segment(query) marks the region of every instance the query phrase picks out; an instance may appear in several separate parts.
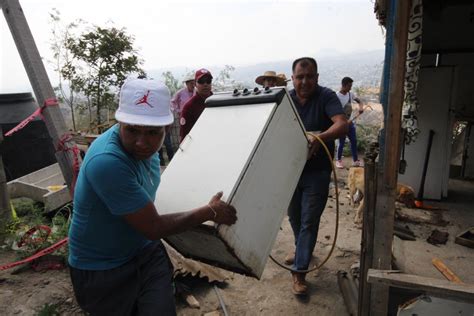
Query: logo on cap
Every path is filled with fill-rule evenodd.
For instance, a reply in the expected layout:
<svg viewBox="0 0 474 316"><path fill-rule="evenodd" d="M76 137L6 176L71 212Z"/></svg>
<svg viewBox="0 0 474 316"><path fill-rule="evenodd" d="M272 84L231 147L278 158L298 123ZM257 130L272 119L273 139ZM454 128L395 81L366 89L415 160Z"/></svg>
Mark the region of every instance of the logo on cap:
<svg viewBox="0 0 474 316"><path fill-rule="evenodd" d="M152 108L154 107L148 102L148 98L150 91L149 89L146 94L135 103L136 105L145 104Z"/></svg>

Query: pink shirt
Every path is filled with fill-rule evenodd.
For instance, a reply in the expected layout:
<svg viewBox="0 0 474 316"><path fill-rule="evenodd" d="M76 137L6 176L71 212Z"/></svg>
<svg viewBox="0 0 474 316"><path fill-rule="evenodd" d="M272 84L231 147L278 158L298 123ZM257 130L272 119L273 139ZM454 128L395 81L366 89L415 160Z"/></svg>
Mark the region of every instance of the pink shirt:
<svg viewBox="0 0 474 316"><path fill-rule="evenodd" d="M190 93L186 86L178 91L176 93L172 99L171 100L171 107L172 111L174 111L181 114L184 104L194 95L194 91Z"/></svg>

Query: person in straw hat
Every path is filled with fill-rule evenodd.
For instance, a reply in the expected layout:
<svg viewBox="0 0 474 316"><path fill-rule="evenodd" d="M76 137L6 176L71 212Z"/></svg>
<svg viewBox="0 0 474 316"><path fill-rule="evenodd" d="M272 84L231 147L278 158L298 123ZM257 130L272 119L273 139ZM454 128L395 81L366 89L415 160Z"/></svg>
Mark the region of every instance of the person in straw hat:
<svg viewBox="0 0 474 316"><path fill-rule="evenodd" d="M277 78L278 76L282 82L281 86L285 86L285 87L287 86L287 82L291 80L289 79L287 79L286 75L283 73L279 74L277 74Z"/></svg>
<svg viewBox="0 0 474 316"><path fill-rule="evenodd" d="M277 75L275 71L265 71L263 75L258 76L255 80L256 83L263 86L263 88L279 86L285 86L286 84L286 77L284 78L278 75Z"/></svg>
<svg viewBox="0 0 474 316"><path fill-rule="evenodd" d="M165 85L155 80L139 79L129 79L121 86L118 109L115 115L118 122L94 141L87 152L79 173L74 198L74 210L69 235L69 256L70 274L74 292L79 305L88 315L176 315L172 283L172 265L160 239L186 230L210 220L219 224L232 225L237 220L235 208L221 200L222 191L211 197L209 203L186 212L160 215L154 204L156 192L160 182L160 172L158 150L162 145L165 135L165 127L173 123L173 116L170 110L170 93Z"/></svg>

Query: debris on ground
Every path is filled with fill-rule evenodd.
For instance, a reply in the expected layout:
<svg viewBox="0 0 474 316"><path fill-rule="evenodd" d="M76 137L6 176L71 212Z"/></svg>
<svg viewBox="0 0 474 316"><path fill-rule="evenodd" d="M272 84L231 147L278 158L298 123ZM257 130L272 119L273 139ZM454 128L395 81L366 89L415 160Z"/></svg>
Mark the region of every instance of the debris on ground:
<svg viewBox="0 0 474 316"><path fill-rule="evenodd" d="M402 223L396 222L394 224L394 235L398 237L403 240L409 240L413 241L416 240L416 236L413 231L412 231L408 225L403 225Z"/></svg>
<svg viewBox="0 0 474 316"><path fill-rule="evenodd" d="M175 278L179 275L183 277L190 276L199 278L203 278L207 279L209 283L218 282L222 283L231 278L229 273L223 270L207 264L190 259L184 257L168 244L164 243L166 249L171 261L174 268L174 276Z"/></svg>
<svg viewBox="0 0 474 316"><path fill-rule="evenodd" d="M452 282L459 284L463 284L463 283L460 278L439 259L438 258L434 258L432 259L432 263L441 273L442 275L446 277L446 279Z"/></svg>
<svg viewBox="0 0 474 316"><path fill-rule="evenodd" d="M441 212L436 210L432 211L428 211L426 210L401 207L402 208L397 208L395 214L395 218L400 221L422 224L422 223L431 224L437 226L447 226L448 222L444 220Z"/></svg>
<svg viewBox="0 0 474 316"><path fill-rule="evenodd" d="M184 298L189 307L198 309L200 308L200 304L195 297L191 294L187 294Z"/></svg>
<svg viewBox="0 0 474 316"><path fill-rule="evenodd" d="M428 236L427 242L434 245L446 244L446 243L448 239L449 233L440 231L436 229L434 229L429 237Z"/></svg>

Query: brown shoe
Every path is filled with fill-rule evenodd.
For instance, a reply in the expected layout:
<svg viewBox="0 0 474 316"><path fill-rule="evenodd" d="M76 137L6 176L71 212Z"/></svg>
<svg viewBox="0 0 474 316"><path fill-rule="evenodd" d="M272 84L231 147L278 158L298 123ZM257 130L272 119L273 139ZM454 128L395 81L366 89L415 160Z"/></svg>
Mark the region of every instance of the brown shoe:
<svg viewBox="0 0 474 316"><path fill-rule="evenodd" d="M284 263L287 265L292 265L294 263L295 253L294 251L290 251L292 252L288 253L284 260Z"/></svg>
<svg viewBox="0 0 474 316"><path fill-rule="evenodd" d="M307 274L301 273L292 273L293 280L292 293L296 295L307 295L307 292L308 288L305 279L305 275Z"/></svg>

